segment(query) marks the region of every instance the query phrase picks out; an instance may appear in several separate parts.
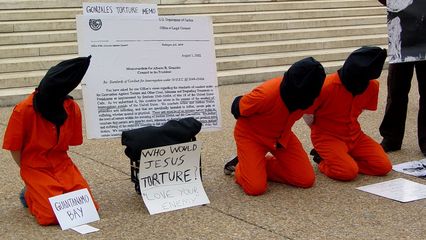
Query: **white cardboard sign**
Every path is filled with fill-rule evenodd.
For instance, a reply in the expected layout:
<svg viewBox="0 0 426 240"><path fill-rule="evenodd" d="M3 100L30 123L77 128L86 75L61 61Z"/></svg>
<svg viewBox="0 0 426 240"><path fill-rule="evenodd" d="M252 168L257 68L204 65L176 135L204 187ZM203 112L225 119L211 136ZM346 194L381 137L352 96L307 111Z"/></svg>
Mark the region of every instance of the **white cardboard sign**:
<svg viewBox="0 0 426 240"><path fill-rule="evenodd" d="M129 3L93 3L83 2L83 15L103 15L124 16L147 17L154 17L158 16L157 4L151 4Z"/></svg>
<svg viewBox="0 0 426 240"><path fill-rule="evenodd" d="M159 126L172 119L178 119L192 117L203 123L203 130L219 130L221 120L212 23L211 18L204 16L163 16L153 19L146 19L131 17L96 16L86 15L77 17L78 48L80 56L92 56L90 67L86 73L81 85L83 98L87 135L88 139L120 137L122 131L148 126Z"/></svg>
<svg viewBox="0 0 426 240"><path fill-rule="evenodd" d="M142 150L139 172L139 180L142 198L150 214L154 214L176 210L209 203L209 200L202 185L200 173L200 155L201 143L197 141L167 146L152 149Z"/></svg>
<svg viewBox="0 0 426 240"><path fill-rule="evenodd" d="M52 197L49 198L50 203L57 219L63 231L64 230L99 220L99 216L93 201L89 192L86 188L79 190Z"/></svg>

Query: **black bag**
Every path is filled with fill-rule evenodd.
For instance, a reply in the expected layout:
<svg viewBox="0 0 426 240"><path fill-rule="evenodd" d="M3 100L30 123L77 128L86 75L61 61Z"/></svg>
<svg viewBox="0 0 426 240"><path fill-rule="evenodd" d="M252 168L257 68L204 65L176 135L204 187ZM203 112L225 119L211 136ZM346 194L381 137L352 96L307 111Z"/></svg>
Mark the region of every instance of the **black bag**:
<svg viewBox="0 0 426 240"><path fill-rule="evenodd" d="M153 126L149 126L122 132L122 139L121 137L122 145L126 145L125 151L125 155L130 158L131 172L131 180L135 185L136 192L140 194L140 190L138 176L140 162L141 150L182 143L188 142L196 140L196 134L198 134L201 129L202 123L191 117L177 120L170 120L163 125L158 127ZM200 160L200 177L201 175L201 158Z"/></svg>

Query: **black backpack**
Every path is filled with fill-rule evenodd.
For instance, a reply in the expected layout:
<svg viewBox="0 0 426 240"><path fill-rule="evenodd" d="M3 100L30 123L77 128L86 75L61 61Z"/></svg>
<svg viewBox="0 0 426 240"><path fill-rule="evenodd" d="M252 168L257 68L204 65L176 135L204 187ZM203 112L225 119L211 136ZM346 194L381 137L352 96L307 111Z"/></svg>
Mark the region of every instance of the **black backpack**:
<svg viewBox="0 0 426 240"><path fill-rule="evenodd" d="M131 172L131 180L135 185L136 192L140 194L140 189L138 177L140 162L141 150L182 143L188 142L196 140L196 136L200 131L203 124L194 118L190 117L177 120L171 120L160 126L149 126L131 130L123 131L121 139L122 145L126 145L125 151L125 155L130 158ZM201 175L201 158L200 160L200 177Z"/></svg>

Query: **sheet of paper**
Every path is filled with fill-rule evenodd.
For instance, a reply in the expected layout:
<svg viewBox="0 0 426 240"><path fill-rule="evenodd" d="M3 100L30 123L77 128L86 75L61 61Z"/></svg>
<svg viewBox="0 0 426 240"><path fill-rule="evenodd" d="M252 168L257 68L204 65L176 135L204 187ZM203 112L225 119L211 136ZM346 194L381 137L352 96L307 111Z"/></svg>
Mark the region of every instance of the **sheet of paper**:
<svg viewBox="0 0 426 240"><path fill-rule="evenodd" d="M81 225L76 227L70 228L73 230L81 234L86 234L99 231L100 230L96 228L86 224L85 225Z"/></svg>
<svg viewBox="0 0 426 240"><path fill-rule="evenodd" d="M154 214L176 210L210 203L205 192L201 181L200 170L200 152L201 146L200 142L195 141L187 143L166 146L152 149L142 150L139 175L140 188L143 200L150 214Z"/></svg>
<svg viewBox="0 0 426 240"><path fill-rule="evenodd" d="M399 172L414 176L421 178L426 179L426 159L422 159L422 160L406 162L404 163L393 165L393 170Z"/></svg>
<svg viewBox="0 0 426 240"><path fill-rule="evenodd" d="M50 196L49 201L61 227L63 231L64 230L99 220L100 219L92 198L87 188L51 197Z"/></svg>
<svg viewBox="0 0 426 240"><path fill-rule="evenodd" d="M84 56L92 55L91 64L81 84L83 97L87 136L89 138L105 138L120 137L122 131L148 126L159 126L172 119L179 119L187 117L192 117L203 123L202 130L219 130L221 120L212 21L208 16L161 16L154 19L147 19L131 17L95 16L87 15L77 17L77 26L79 55Z"/></svg>
<svg viewBox="0 0 426 240"><path fill-rule="evenodd" d="M425 185L402 178L392 180L365 186L359 187L356 189L363 191L380 196L401 202L408 202L426 198L426 185Z"/></svg>

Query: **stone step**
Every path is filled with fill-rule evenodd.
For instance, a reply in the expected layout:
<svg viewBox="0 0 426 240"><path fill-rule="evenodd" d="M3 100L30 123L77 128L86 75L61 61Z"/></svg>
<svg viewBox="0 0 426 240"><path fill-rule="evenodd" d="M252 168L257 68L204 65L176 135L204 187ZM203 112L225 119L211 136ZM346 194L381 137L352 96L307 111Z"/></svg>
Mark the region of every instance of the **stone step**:
<svg viewBox="0 0 426 240"><path fill-rule="evenodd" d="M292 52L308 50L316 50L325 49L342 48L358 47L362 45L385 45L387 42L387 34L380 34L378 35L350 36L345 37L312 39L301 40L279 41L255 43L233 44L229 44L216 46L217 66L218 71L224 70L225 66L224 63L236 67L239 63L229 63L230 56L240 56L241 59L248 58L247 56L256 57L257 55L269 56L265 53L274 53L278 54L288 52ZM33 57L26 60L18 58L12 59L4 59L0 61L8 66L1 67L10 71L10 69L18 70L17 67L22 63L29 74L24 72L6 73L0 74L0 88L31 86L35 86L48 68L53 64L71 57L76 56L76 47L75 43L70 43L66 46L62 46L58 43L54 43L57 47L48 49L65 49L68 47L75 49L72 53L68 53L64 55L60 55L53 59L48 56L41 58ZM34 67L45 67L38 72ZM49 64L41 64L45 59ZM44 53L43 47L39 50ZM24 75L21 80L20 74ZM271 60L263 59L267 62Z"/></svg>
<svg viewBox="0 0 426 240"><path fill-rule="evenodd" d="M274 30L270 31L241 32L233 33L223 33L215 34L215 44L220 45L220 44L252 42L273 41L310 38L334 37L343 36L386 33L387 29L386 24L373 24L369 25L351 26L327 27L321 28L299 29ZM76 30L63 30L59 31L12 33L0 34L0 45L32 44L35 43L65 42L76 41Z"/></svg>
<svg viewBox="0 0 426 240"><path fill-rule="evenodd" d="M308 50L337 48L352 47L366 45L382 45L387 44L387 34L377 34L373 35L348 36L328 38L302 39L283 41L258 42L252 43L235 43L219 45L216 46L216 57L235 56L255 54L268 53L295 51Z"/></svg>
<svg viewBox="0 0 426 240"><path fill-rule="evenodd" d="M0 46L0 59L5 58L11 58L30 57L41 56L58 55L73 54L77 54L78 52L77 42L71 41L73 42L64 42L44 43L36 44L14 45L8 45Z"/></svg>
<svg viewBox="0 0 426 240"><path fill-rule="evenodd" d="M233 70L223 71L218 72L218 79L219 85L223 85L254 82L259 82L278 76L282 75L291 65L281 65L283 66L278 66L259 68L254 68ZM32 87L10 88L4 89L0 89L0 106L12 106L14 105L23 99L29 94L34 91L35 87L31 86ZM340 68L344 61L334 61L332 62L324 62L322 63L327 73L333 72ZM77 87L71 94L75 99L82 99L81 88Z"/></svg>
<svg viewBox="0 0 426 240"><path fill-rule="evenodd" d="M201 4L206 3L206 0L142 0L113 0L115 1L107 0L68 0L0 0L0 9L36 9L53 8L76 7L81 7L83 2L115 2L138 3L148 3L162 5L175 5L186 4L184 5ZM271 0L209 0L208 3L250 3L267 2L271 2ZM280 2L293 2L304 1L306 0L277 0Z"/></svg>
<svg viewBox="0 0 426 240"><path fill-rule="evenodd" d="M380 34L387 33L387 28L385 23L381 24L377 24L356 26L349 26L329 27L319 28L297 29L266 31L247 32L229 33L225 33L215 34L215 44L218 45L223 44L238 43L253 42L276 41L285 40L306 39L332 37L351 36L357 35Z"/></svg>
<svg viewBox="0 0 426 240"><path fill-rule="evenodd" d="M75 19L76 15L82 14L82 10L80 6L79 8L70 8L48 9L29 9L7 10L0 10L0 21L12 21L33 20L45 20L68 19Z"/></svg>
<svg viewBox="0 0 426 240"><path fill-rule="evenodd" d="M58 19L56 20L41 20L19 21L14 21L0 22L0 33L24 32L43 31L66 30L76 30L76 23L75 19Z"/></svg>
<svg viewBox="0 0 426 240"><path fill-rule="evenodd" d="M10 33L5 33L0 35L0 45L6 45L27 44L42 43L59 42L63 42L76 41L76 30L62 30L58 31L54 31L34 32Z"/></svg>
<svg viewBox="0 0 426 240"><path fill-rule="evenodd" d="M225 85L241 83L261 82L274 77L278 76L282 76L285 71L291 66L289 65L284 65L278 66L265 67L242 69L222 71L218 72L218 80L221 85ZM334 61L330 62L323 62L322 64L326 72L329 73L336 71L343 65L343 61Z"/></svg>
<svg viewBox="0 0 426 240"><path fill-rule="evenodd" d="M320 62L340 61L346 59L349 54L356 49L360 47L358 46L354 47L344 48L322 49L316 50L296 51L281 53L273 53L227 57L217 58L217 65L218 71L232 70L275 66L290 65L295 62L303 58L308 56L312 56ZM380 46L384 48L387 46Z"/></svg>
<svg viewBox="0 0 426 240"><path fill-rule="evenodd" d="M0 9L6 9L10 10L19 9L37 9L56 8L77 7L81 7L81 0L71 0L73 1L67 0L4 0L0 1Z"/></svg>
<svg viewBox="0 0 426 240"><path fill-rule="evenodd" d="M283 11L264 11L252 12L230 13L201 14L187 14L192 16L203 15L211 16L214 23L244 22L256 21L279 20L302 19L319 18L342 17L358 16L373 15L381 15L385 14L385 9L379 6L377 7L366 7L346 8L324 9L293 10Z"/></svg>
<svg viewBox="0 0 426 240"><path fill-rule="evenodd" d="M223 7L223 11L228 10L225 12L215 12L199 13L194 10L189 12L193 12L184 15L196 15L211 16L215 23L254 21L258 21L283 19L303 19L310 18L333 17L364 16L368 11L368 15L383 15L385 10L383 6L378 5L369 7L351 7L341 8L330 6L324 9L307 9L301 5L300 9L290 10L278 10L272 9L268 11L255 10L251 11L235 12L230 11L226 3ZM62 8L60 9L29 9L7 10L0 10L0 21L12 21L35 20L75 19L76 15L82 14L82 8ZM159 9L160 15L169 15L161 13L161 6ZM210 9L209 5L206 9ZM255 6L259 4L252 4ZM192 7L185 7L189 9Z"/></svg>
<svg viewBox="0 0 426 240"><path fill-rule="evenodd" d="M49 69L51 66L55 65L61 61L77 56L73 54L71 55L64 55L42 56L32 57L18 58L14 58L0 59L0 73L24 72L27 71L36 71Z"/></svg>
<svg viewBox="0 0 426 240"><path fill-rule="evenodd" d="M230 1L225 3L211 4L206 9L205 4L182 4L177 6L173 5L159 5L159 14L164 15L181 15L197 13L198 14L223 13L232 12L242 12L265 11L271 11L307 9L328 9L335 8L358 7L373 7L382 6L377 1L365 0L349 0L345 1L339 0L323 0L311 1L307 0L307 1L265 2L261 3L258 2L249 4L247 3L230 3Z"/></svg>
<svg viewBox="0 0 426 240"><path fill-rule="evenodd" d="M319 49L327 49L335 47L339 44L339 48L364 45L380 45L386 43L386 34L379 34L377 35L368 35L351 37L347 36L336 38L312 38L312 39L260 42L253 43L235 44L216 45L216 55L218 62L225 57L238 56L243 57L246 55L267 54ZM72 42L61 43L43 44L28 46L22 48L18 45L14 46L13 50L8 46L0 46L0 53L12 54L21 51L24 57L17 57L0 59L0 73L31 71L45 70L58 62L77 55L76 43ZM5 87L0 81L0 89ZM222 70L221 65L218 65L218 70Z"/></svg>
<svg viewBox="0 0 426 240"><path fill-rule="evenodd" d="M149 1L145 0L142 2L157 4L161 14L186 14L194 11L195 10L201 13L212 12L219 12L224 11L222 5L231 5L233 11L245 11L278 9L323 8L337 7L358 6L379 6L377 2L369 0L349 0L345 1L337 0L321 0L317 1L309 0L283 0L270 2L272 0L213 0L207 1L213 6L206 9L202 5L206 3L206 0L153 0ZM29 9L69 8L78 8L82 6L82 1L72 0L74 1L64 0L2 0L0 3L0 9L6 10ZM143 1L133 0L116 0L112 1L108 0L86 0L83 2L125 2L129 3L133 2L140 3Z"/></svg>
<svg viewBox="0 0 426 240"><path fill-rule="evenodd" d="M237 33L243 31L252 31L284 29L312 28L316 27L333 26L365 25L382 23L386 21L386 16L380 16L353 17L333 18L309 19L298 20L276 21L267 21L244 23L236 23L214 24L214 29L215 33ZM72 44L74 41L75 32L71 31L66 33L69 37L69 42L50 43L17 45L10 45L0 46L0 58L32 56L45 55L49 55L77 53L76 43ZM46 42L52 35L59 34L54 32L49 35L46 31L41 33L30 33L22 34L18 33L10 34L1 34L0 39L4 44L19 44L33 41ZM36 28L39 29L48 30L50 22L46 21L30 21L31 23L38 24ZM75 29L75 20L61 20L63 24L59 23L59 25L67 24L67 28L71 28ZM20 26L28 29L29 24L19 23ZM64 32L59 31L60 36L64 41ZM45 24L47 28L40 27ZM17 28L23 31L23 28ZM2 25L0 22L0 29Z"/></svg>
<svg viewBox="0 0 426 240"><path fill-rule="evenodd" d="M41 79L45 74L47 70L41 70L37 71L16 72L10 73L4 73L0 74L0 90L11 88L24 88L29 87L33 88L38 85Z"/></svg>
<svg viewBox="0 0 426 240"><path fill-rule="evenodd" d="M216 33L243 32L265 30L292 29L303 28L325 27L356 25L378 24L386 22L386 15L365 16L341 17L303 19L281 20L247 22L217 23L213 24L215 34ZM0 22L0 33L29 32L44 31L67 30L76 30L76 24L75 19L62 19L60 20L37 20L15 21Z"/></svg>
<svg viewBox="0 0 426 240"><path fill-rule="evenodd" d="M387 19L386 15L365 16L341 17L323 18L302 19L282 20L263 21L247 22L218 23L214 23L214 33L232 33L243 32L258 31L275 30L292 29L309 28L328 27L343 26L358 25L381 24L385 23Z"/></svg>

